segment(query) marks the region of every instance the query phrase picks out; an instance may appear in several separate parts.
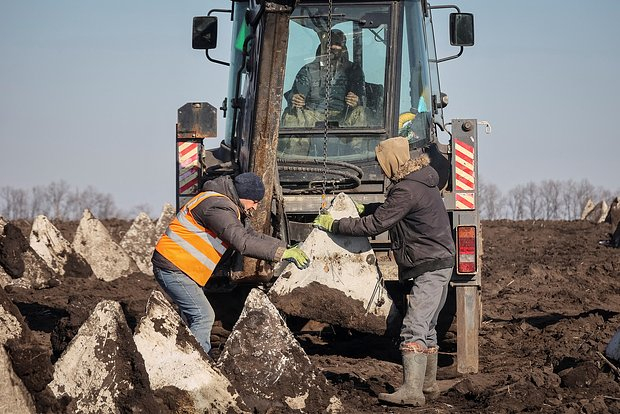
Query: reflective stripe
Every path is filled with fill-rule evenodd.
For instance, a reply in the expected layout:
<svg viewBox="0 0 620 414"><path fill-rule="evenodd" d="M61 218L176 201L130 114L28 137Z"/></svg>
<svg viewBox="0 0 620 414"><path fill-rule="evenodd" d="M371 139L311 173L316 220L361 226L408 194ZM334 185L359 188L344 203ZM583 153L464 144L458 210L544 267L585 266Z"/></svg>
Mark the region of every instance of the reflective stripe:
<svg viewBox="0 0 620 414"><path fill-rule="evenodd" d="M216 264L205 255L189 243L179 236L174 232L169 229L166 231L166 235L172 240L206 266L210 268L211 270L215 268Z"/></svg>
<svg viewBox="0 0 620 414"><path fill-rule="evenodd" d="M193 209L206 199L213 196L226 198L235 206L238 220L240 217L240 210L226 195L210 191L199 194L187 202L172 221L166 230L164 237L160 238L155 248L159 253L184 272L200 285L204 286L210 277L213 271L228 248L228 244L216 236L213 232L196 222L192 214Z"/></svg>
<svg viewBox="0 0 620 414"><path fill-rule="evenodd" d="M227 249L227 247L223 245L223 241L218 238L214 237L205 230L207 229L200 228L195 225L187 219L187 215L183 215L185 216L178 218L180 224L189 230L193 232L197 236L209 244L221 255L223 255ZM172 238L168 233L169 229L165 232L168 236Z"/></svg>

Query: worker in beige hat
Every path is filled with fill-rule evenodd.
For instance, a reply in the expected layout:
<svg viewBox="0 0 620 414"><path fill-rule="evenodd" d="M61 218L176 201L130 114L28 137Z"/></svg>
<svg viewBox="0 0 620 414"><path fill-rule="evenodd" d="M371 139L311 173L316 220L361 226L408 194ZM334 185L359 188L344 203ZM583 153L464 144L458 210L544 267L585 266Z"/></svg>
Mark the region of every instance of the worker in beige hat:
<svg viewBox="0 0 620 414"><path fill-rule="evenodd" d="M420 149L411 151L408 140L403 137L394 137L381 142L375 149L377 159L384 173L392 182L383 203L364 206L363 217L334 220L329 213L322 213L314 220L314 226L331 233L356 236L374 236L389 230L391 245L398 268L400 282L411 288L401 330L400 348L403 360L404 380L403 384L395 393L378 395L381 401L399 405L422 406L427 400L438 398L439 391L436 381L438 347L436 327L437 319L446 299L448 285L453 271L455 250L450 221L438 188L439 176L431 166L429 156Z"/></svg>

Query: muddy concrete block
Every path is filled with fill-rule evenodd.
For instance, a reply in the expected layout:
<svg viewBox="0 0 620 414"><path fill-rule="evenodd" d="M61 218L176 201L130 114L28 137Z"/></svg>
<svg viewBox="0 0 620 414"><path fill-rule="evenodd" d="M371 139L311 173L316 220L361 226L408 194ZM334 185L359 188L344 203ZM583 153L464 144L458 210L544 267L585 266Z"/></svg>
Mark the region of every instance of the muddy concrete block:
<svg viewBox="0 0 620 414"><path fill-rule="evenodd" d="M148 301L146 316L140 320L133 339L144 360L151 386L155 390L173 387L186 391L183 395L189 396L191 402L177 402L178 405L187 406L191 405L193 412L226 413L236 413L247 412L239 394L235 391L230 382L211 362L171 305L159 291L154 291Z"/></svg>
<svg viewBox="0 0 620 414"><path fill-rule="evenodd" d="M52 270L42 258L33 250L19 228L8 222L4 227L2 235L0 237L0 265L4 268L4 272L0 275L0 282L5 286L16 286L29 289L29 288L40 289L59 285L58 274ZM5 273L11 277L6 279Z"/></svg>
<svg viewBox="0 0 620 414"><path fill-rule="evenodd" d="M600 201L602 202L597 203L591 211L585 216L585 220L586 220L592 223L598 224L603 222L607 216L609 208L605 200Z"/></svg>
<svg viewBox="0 0 620 414"><path fill-rule="evenodd" d="M27 329L28 329L24 322L23 317L17 308L6 294L4 290L0 289L0 348L10 340L20 338Z"/></svg>
<svg viewBox="0 0 620 414"><path fill-rule="evenodd" d="M135 262L123 249L120 245L115 242L108 231L102 223L92 215L93 214L86 208L76 231L72 246L78 254L84 257L91 267L94 273L97 278L106 281L111 281L139 271L139 269Z"/></svg>
<svg viewBox="0 0 620 414"><path fill-rule="evenodd" d="M0 345L0 412L7 413L34 413L36 412L33 398L28 391L19 377L15 373L12 366L10 358L4 348Z"/></svg>
<svg viewBox="0 0 620 414"><path fill-rule="evenodd" d="M161 214L156 223L155 228L155 242L157 242L175 216L176 212L175 208L170 204L166 203L163 207Z"/></svg>
<svg viewBox="0 0 620 414"><path fill-rule="evenodd" d="M51 350L42 343L36 339L17 307L10 299L4 290L0 289L0 350L6 351L6 355L9 360L10 371L0 367L0 408L1 413L15 413L23 411L8 410L2 405L5 399L3 392L5 388L5 380L10 380L19 390L23 386L27 392L28 399L34 398L35 406L39 402L53 399L49 390L45 386L52 380L53 370L51 359ZM22 391L16 390L16 399ZM49 408L53 408L52 413L57 407L48 405Z"/></svg>
<svg viewBox="0 0 620 414"><path fill-rule="evenodd" d="M247 297L244 308L227 341L218 362L218 366L234 385L247 405L258 412L339 412L340 402L320 371L315 368L284 322L277 310L262 291L254 288Z"/></svg>
<svg viewBox="0 0 620 414"><path fill-rule="evenodd" d="M75 277L88 277L92 275L92 270L90 266L82 256L76 252L68 241L63 237L61 232L52 224L46 216L40 215L34 219L29 239L30 246L38 256L42 258L49 267L61 277L68 273Z"/></svg>
<svg viewBox="0 0 620 414"><path fill-rule="evenodd" d="M99 303L79 330L55 365L54 377L49 386L57 399L66 394L73 399L71 403L73 412L87 413L150 412L156 408L153 396L144 391L148 386L148 379L143 363L132 339L132 334L125 320L120 304L114 301L106 300ZM142 411L135 411L138 407Z"/></svg>
<svg viewBox="0 0 620 414"><path fill-rule="evenodd" d="M620 221L620 197L615 197L611 204L609 208L608 214L605 221L611 224L612 231L617 228L618 224Z"/></svg>
<svg viewBox="0 0 620 414"><path fill-rule="evenodd" d="M121 240L120 245L129 256L134 260L141 272L149 275L153 275L151 260L155 245L155 225L146 213L142 212L136 218L129 229Z"/></svg>
<svg viewBox="0 0 620 414"><path fill-rule="evenodd" d="M300 270L292 263L284 263L275 271L279 277L270 290L269 297L277 308L288 314L366 332L381 334L386 331L388 322L397 312L385 289L379 272L376 257L367 238L330 234L315 228L303 243L302 249L312 259L308 269ZM341 193L334 200L328 210L335 219L358 216L354 203L347 195Z"/></svg>

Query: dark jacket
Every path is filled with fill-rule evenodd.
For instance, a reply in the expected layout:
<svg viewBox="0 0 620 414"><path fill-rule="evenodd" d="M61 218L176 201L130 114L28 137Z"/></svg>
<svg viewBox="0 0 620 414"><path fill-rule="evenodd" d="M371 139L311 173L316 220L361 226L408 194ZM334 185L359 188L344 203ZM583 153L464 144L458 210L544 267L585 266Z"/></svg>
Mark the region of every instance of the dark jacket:
<svg viewBox="0 0 620 414"><path fill-rule="evenodd" d="M347 107L345 101L345 97L348 92L352 92L360 98L360 106L364 100L365 92L365 87L364 74L361 68L358 64L351 62L343 55L334 66L335 71L333 75L330 91L329 110L344 111ZM321 70L321 65L320 58L318 58L302 67L296 76L290 95L296 94L300 94L304 95L307 108L313 110L324 110L326 102L326 88L324 70Z"/></svg>
<svg viewBox="0 0 620 414"><path fill-rule="evenodd" d="M449 218L437 186L439 179L437 172L428 164L428 157L424 155L420 158L408 161L402 178L390 186L386 199L371 215L359 218L344 218L334 223L333 233L360 236L373 236L389 230L391 245L399 271L399 279L405 280L414 278L424 273L454 266L455 248Z"/></svg>
<svg viewBox="0 0 620 414"><path fill-rule="evenodd" d="M227 197L208 197L192 210L195 220L204 227L214 232L220 239L229 244L231 248L246 256L272 261L280 261L287 244L283 241L255 231L251 227L244 225L247 216L240 202L232 179L228 176L223 176L207 182L203 187L203 191L214 191ZM152 264L162 269L179 270L176 266L156 251L155 251L152 258ZM237 211L241 211L241 222L237 217Z"/></svg>

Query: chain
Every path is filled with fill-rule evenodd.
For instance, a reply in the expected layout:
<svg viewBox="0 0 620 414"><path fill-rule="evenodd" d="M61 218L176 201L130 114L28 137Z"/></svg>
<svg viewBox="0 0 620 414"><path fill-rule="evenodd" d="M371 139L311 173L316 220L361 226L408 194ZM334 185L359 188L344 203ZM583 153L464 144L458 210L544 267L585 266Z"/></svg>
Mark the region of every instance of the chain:
<svg viewBox="0 0 620 414"><path fill-rule="evenodd" d="M326 89L324 119L324 130L323 153L323 177L321 203L321 211L326 210L327 206L326 196L327 176L327 162L328 130L328 125L329 107L331 91L331 83L332 79L331 68L332 61L331 56L332 52L331 48L332 44L332 23L333 7L332 0L329 0L328 5L328 19L327 26L328 30L327 35L327 65L325 79Z"/></svg>

